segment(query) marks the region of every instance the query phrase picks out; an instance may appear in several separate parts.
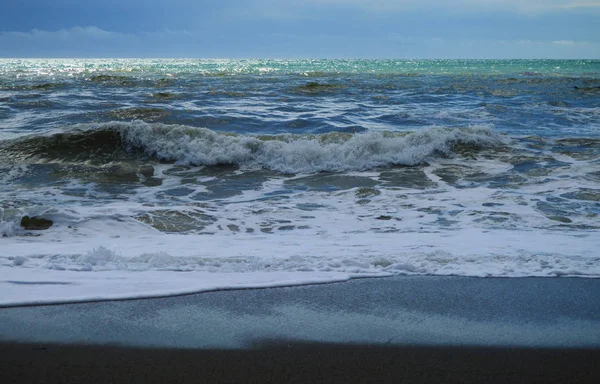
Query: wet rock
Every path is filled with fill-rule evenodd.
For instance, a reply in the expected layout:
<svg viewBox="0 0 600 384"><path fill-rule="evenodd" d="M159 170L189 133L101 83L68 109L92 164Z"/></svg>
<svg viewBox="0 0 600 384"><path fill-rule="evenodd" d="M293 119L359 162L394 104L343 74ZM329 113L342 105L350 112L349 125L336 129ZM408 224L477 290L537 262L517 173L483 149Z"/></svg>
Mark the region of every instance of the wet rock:
<svg viewBox="0 0 600 384"><path fill-rule="evenodd" d="M568 193L561 195L561 197L569 198L578 200L591 201L600 202L600 190L590 189L581 189L580 191Z"/></svg>
<svg viewBox="0 0 600 384"><path fill-rule="evenodd" d="M154 167L151 165L143 165L138 168L138 173L144 176L145 177L150 177L154 176Z"/></svg>
<svg viewBox="0 0 600 384"><path fill-rule="evenodd" d="M174 94L167 92L158 92L153 94L152 93L152 98L162 100L169 100L174 98L175 96Z"/></svg>
<svg viewBox="0 0 600 384"><path fill-rule="evenodd" d="M359 198L365 198L371 196L375 196L380 195L380 191L374 188L366 187L362 187L358 189L357 189L355 193L356 197Z"/></svg>
<svg viewBox="0 0 600 384"><path fill-rule="evenodd" d="M170 210L154 210L135 217L134 218L162 232L171 233L180 233L195 230L202 230L207 226L214 223L217 219L214 217L206 214L199 210L184 211Z"/></svg>
<svg viewBox="0 0 600 384"><path fill-rule="evenodd" d="M142 182L143 185L150 187L158 186L162 185L162 179L153 177L150 177L143 181Z"/></svg>
<svg viewBox="0 0 600 384"><path fill-rule="evenodd" d="M560 216L548 216L548 219L564 223L572 223L572 220L566 217Z"/></svg>
<svg viewBox="0 0 600 384"><path fill-rule="evenodd" d="M109 115L113 118L121 120L141 120L149 122L155 122L160 120L170 115L172 113L166 109L156 108L134 107L126 108L119 109L109 112Z"/></svg>
<svg viewBox="0 0 600 384"><path fill-rule="evenodd" d="M52 221L41 217L33 216L35 217L24 216L20 223L21 227L27 230L45 230L49 228L53 225Z"/></svg>
<svg viewBox="0 0 600 384"><path fill-rule="evenodd" d="M306 93L313 94L329 92L335 91L337 89L343 87L338 84L333 84L314 82L309 82L305 84L292 89L293 93L294 92Z"/></svg>
<svg viewBox="0 0 600 384"><path fill-rule="evenodd" d="M437 187L437 183L433 182L425 173L422 167L400 167L380 173L379 181L387 183L391 187L411 188L424 189Z"/></svg>
<svg viewBox="0 0 600 384"><path fill-rule="evenodd" d="M499 203L493 203L487 202L489 203L483 203L482 206L487 207L503 206L505 204Z"/></svg>

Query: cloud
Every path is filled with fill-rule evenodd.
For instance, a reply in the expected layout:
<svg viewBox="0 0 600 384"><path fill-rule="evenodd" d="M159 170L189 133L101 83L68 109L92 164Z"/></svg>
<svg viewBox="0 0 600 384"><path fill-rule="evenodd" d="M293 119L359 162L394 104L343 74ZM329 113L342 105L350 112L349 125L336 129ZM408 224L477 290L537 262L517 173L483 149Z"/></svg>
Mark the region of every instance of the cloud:
<svg viewBox="0 0 600 384"><path fill-rule="evenodd" d="M425 39L411 39L417 44L408 45L398 44L406 48L404 52L406 58L444 58L499 59L544 59L548 58L563 59L595 59L600 58L600 43L567 40L545 41L528 39L506 40L466 39L445 39L437 37ZM407 38L400 39L394 38L395 42L412 41Z"/></svg>
<svg viewBox="0 0 600 384"><path fill-rule="evenodd" d="M66 28L53 31L34 29L28 32L13 31L0 33L0 55L12 57L90 57L106 55L106 51L111 51L115 55L126 55L129 49L141 43L140 36L104 30L95 26L77 26L70 28Z"/></svg>
<svg viewBox="0 0 600 384"><path fill-rule="evenodd" d="M581 41L563 40L552 41L553 44L561 46L573 46L571 47L578 46L593 46L593 43L585 41Z"/></svg>
<svg viewBox="0 0 600 384"><path fill-rule="evenodd" d="M600 8L600 1L567 1L569 2L564 2L568 4L564 4L560 6L563 8Z"/></svg>
<svg viewBox="0 0 600 384"><path fill-rule="evenodd" d="M0 32L0 41L5 42L8 40L26 42L36 42L79 41L86 40L93 41L117 39L121 40L135 38L134 36L115 32L110 32L94 26L90 26L82 27L78 26L67 29L62 29L55 31L47 31L34 29L29 32L21 32L17 31L9 32Z"/></svg>
<svg viewBox="0 0 600 384"><path fill-rule="evenodd" d="M372 14L389 13L401 13L414 11L431 10L442 11L452 13L486 13L499 11L530 14L535 13L552 12L585 8L596 8L600 11L600 1L584 0L471 0L456 0L452 1L444 0L290 0L286 1L274 0L259 0L251 3L250 7L261 12L255 12L266 17L275 17L302 18L308 14L315 16L314 11L320 9L344 10L349 11L358 10Z"/></svg>
<svg viewBox="0 0 600 384"><path fill-rule="evenodd" d="M315 58L574 58L600 58L600 42L594 42L559 34L552 40L545 41L533 38L519 38L507 39L451 37L447 34L424 36L399 33L387 35L351 35L334 31L307 34L287 33L276 30L263 31L257 34L240 35L236 33L228 36L195 31L166 29L133 34L110 31L92 26L47 31L34 29L28 32L0 32L0 52L7 57L223 57L231 58L244 57Z"/></svg>

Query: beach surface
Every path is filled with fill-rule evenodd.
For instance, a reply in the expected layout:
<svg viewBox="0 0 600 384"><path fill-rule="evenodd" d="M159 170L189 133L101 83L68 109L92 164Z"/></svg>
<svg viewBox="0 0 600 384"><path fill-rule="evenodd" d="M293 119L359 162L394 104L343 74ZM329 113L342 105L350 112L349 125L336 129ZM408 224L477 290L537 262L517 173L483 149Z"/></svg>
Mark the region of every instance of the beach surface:
<svg viewBox="0 0 600 384"><path fill-rule="evenodd" d="M0 382L167 382L195 381L210 382L313 382L318 381L441 382L596 382L600 377L596 365L600 358L600 280L571 278L532 278L510 279L419 276L400 276L391 278L355 279L347 282L294 287L221 291L165 298L6 308L0 309Z"/></svg>

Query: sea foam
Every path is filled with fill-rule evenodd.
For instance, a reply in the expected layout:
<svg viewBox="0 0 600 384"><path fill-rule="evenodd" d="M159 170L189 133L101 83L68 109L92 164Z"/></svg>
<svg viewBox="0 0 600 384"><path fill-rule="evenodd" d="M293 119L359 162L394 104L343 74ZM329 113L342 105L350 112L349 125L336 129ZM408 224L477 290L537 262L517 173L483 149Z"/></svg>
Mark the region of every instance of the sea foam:
<svg viewBox="0 0 600 384"><path fill-rule="evenodd" d="M115 160L116 150L126 149L130 152L139 151L157 159L185 165L235 165L245 168L262 168L287 173L301 173L361 171L383 166L404 165L410 166L421 164L433 158L451 156L456 146L462 146L474 151L506 145L507 139L486 126L455 128L432 127L414 132L371 131L353 134L347 133L265 135L247 135L218 132L206 128L135 121L94 124L81 124L64 131L45 137L27 138L4 146L0 149L9 154L16 152L33 154L38 157L56 160L87 160L87 156L95 161L104 158L108 161Z"/></svg>
<svg viewBox="0 0 600 384"><path fill-rule="evenodd" d="M203 128L134 122L125 124L108 124L109 129L118 129L129 146L142 149L146 153L164 160L169 160L184 164L197 165L236 164L249 167L258 166L277 171L288 173L310 173L324 171L338 172L370 169L381 166L396 165L416 165L422 163L432 156L450 155L454 144L463 144L481 147L492 147L502 145L503 138L487 127L473 127L457 129L432 128L405 134L394 134L387 132L371 132L352 134L286 135L262 137L242 135L223 134Z"/></svg>

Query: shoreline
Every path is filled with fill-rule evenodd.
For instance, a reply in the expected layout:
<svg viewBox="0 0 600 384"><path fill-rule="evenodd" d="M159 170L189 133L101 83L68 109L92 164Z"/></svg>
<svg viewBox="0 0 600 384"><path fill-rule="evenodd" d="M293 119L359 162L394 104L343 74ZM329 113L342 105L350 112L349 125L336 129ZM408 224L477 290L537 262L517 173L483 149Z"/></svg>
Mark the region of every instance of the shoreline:
<svg viewBox="0 0 600 384"><path fill-rule="evenodd" d="M37 307L85 304L108 302L134 301L143 300L156 300L198 295L217 292L226 292L252 290L257 290L300 287L305 286L316 286L342 283L357 279L372 279L393 277L395 276L375 276L353 277L346 279L335 280L319 282L301 283L282 283L282 285L250 286L237 288L233 287L229 288L218 288L194 291L184 293L164 294L152 295L135 297L87 299L64 301L15 304L0 304L0 310L7 308Z"/></svg>
<svg viewBox="0 0 600 384"><path fill-rule="evenodd" d="M0 310L7 308L40 307L49 306L56 306L112 302L150 300L156 300L190 296L199 295L217 292L231 292L253 290L266 290L273 289L318 286L325 286L335 284L341 284L355 281L371 279L408 278L420 277L429 278L452 278L481 280L496 279L514 280L533 279L551 280L558 279L567 279L600 280L600 276L570 275L542 276L478 276L417 274L415 275L391 275L360 276L321 282L317 281L306 283L283 283L279 285L252 286L244 287L209 288L209 289L180 293L151 295L153 294L118 298L79 299L35 302L31 303L5 304L0 303ZM37 285L37 283L33 282L26 284ZM41 281L40 285L46 284Z"/></svg>
<svg viewBox="0 0 600 384"><path fill-rule="evenodd" d="M175 297L5 308L0 309L0 382L13 382L190 382L346 382L350 381L405 382L565 382L590 383L600 381L600 372L596 367L600 355L600 280L575 278L522 278L516 279L418 276L398 276L385 278L368 278L328 284L206 292Z"/></svg>
<svg viewBox="0 0 600 384"><path fill-rule="evenodd" d="M538 347L600 347L600 280L575 278L477 278L449 276L395 276L391 277L352 279L340 282L267 288L220 290L168 297L6 307L0 309L0 342L34 342L101 345L116 343L131 347L216 348L242 348L255 340L284 339L325 342L406 345L452 345Z"/></svg>

